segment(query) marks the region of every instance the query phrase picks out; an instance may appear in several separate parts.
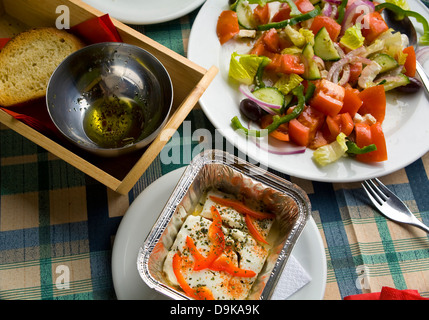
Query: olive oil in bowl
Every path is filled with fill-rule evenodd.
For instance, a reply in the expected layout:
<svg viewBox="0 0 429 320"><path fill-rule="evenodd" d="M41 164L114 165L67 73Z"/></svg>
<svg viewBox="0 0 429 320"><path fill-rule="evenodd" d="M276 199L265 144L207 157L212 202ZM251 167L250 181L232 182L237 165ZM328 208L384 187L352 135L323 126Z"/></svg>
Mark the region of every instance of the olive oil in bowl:
<svg viewBox="0 0 429 320"><path fill-rule="evenodd" d="M120 148L138 141L142 135L145 124L144 110L144 106L129 98L119 98L115 96L104 97L97 100L89 107L85 114L83 121L83 126L86 134L94 143L103 148Z"/></svg>

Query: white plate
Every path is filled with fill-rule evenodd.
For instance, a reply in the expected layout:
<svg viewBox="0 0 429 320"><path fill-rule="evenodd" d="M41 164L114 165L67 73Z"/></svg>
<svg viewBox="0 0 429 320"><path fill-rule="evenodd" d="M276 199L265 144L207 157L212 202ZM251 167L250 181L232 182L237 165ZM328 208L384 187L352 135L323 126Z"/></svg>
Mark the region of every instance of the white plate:
<svg viewBox="0 0 429 320"><path fill-rule="evenodd" d="M123 0L82 0L86 3L120 21L125 23L141 25L146 24L151 24L165 22L179 18L187 14L197 8L204 3L205 0Z"/></svg>
<svg viewBox="0 0 429 320"><path fill-rule="evenodd" d="M429 128L427 121L429 114L429 106L422 89L419 93L406 95L389 94L385 121L383 125L388 151L389 160L378 164L366 164L347 158L342 159L325 167L318 167L312 160L312 151L308 149L303 154L289 155L281 155L271 154L255 147L253 142L246 143L246 138L236 133L231 127L231 119L237 115L245 126L247 121L240 115L239 108L240 95L235 86L228 82L227 72L228 56L220 45L215 31L218 17L221 11L227 9L228 0L207 0L197 16L192 28L189 41L188 54L189 59L206 68L214 65L219 67L220 71L200 100L200 104L205 113L216 129L220 131L226 139L254 161L286 174L301 178L317 181L332 182L353 182L388 174L404 167L418 159L429 150ZM429 10L419 1L408 1L412 9L419 12L429 19ZM423 28L417 27L418 31Z"/></svg>
<svg viewBox="0 0 429 320"><path fill-rule="evenodd" d="M132 203L123 218L116 234L112 255L112 272L114 288L118 299L123 300L133 300L166 299L166 298L147 286L138 274L136 262L139 248L143 243L184 171L184 167L173 171L161 177L145 189ZM327 272L326 259L322 240L314 220L310 218L293 250L292 254L313 279L308 284L294 294L289 298L302 300L306 299L317 300L322 299L325 291Z"/></svg>

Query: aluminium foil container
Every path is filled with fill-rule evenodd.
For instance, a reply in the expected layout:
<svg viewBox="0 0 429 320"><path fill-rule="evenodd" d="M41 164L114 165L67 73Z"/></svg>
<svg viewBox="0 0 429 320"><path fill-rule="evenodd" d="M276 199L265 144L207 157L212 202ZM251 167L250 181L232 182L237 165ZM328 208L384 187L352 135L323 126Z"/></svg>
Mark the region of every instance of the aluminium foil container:
<svg viewBox="0 0 429 320"><path fill-rule="evenodd" d="M145 283L151 288L171 299L180 300L192 299L185 295L181 289L169 285L163 272L164 261L186 217L183 212L192 213L205 192L212 189L218 190L232 195L251 198L260 203L270 212L276 214L276 234L271 244L272 246L263 268L254 283L248 296L248 300L265 300L270 299L278 280L296 242L311 214L311 205L307 194L300 188L294 184L250 163L225 152L217 150L210 150L197 155L187 167L148 236L140 248L137 259L138 272ZM185 210L178 210L182 206Z"/></svg>

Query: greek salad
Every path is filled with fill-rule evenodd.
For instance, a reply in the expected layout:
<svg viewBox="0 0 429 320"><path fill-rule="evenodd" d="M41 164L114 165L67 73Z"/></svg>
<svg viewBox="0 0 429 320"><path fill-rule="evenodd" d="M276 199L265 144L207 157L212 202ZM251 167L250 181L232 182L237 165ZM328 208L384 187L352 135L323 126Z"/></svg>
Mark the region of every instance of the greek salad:
<svg viewBox="0 0 429 320"><path fill-rule="evenodd" d="M292 152L303 152L307 149L313 150L313 160L319 165L324 166L346 156L368 163L387 161L388 152L382 126L386 111L386 92L393 90L409 93L417 92L421 85L416 76L416 52L406 36L389 28L382 16L382 10L387 9L394 11L398 16L412 16L423 25L424 33L419 39L421 45L429 45L429 27L427 21L419 14L410 10L405 0L391 0L381 3L365 0L230 0L228 9L221 12L218 18L216 32L222 46L236 42L249 47L246 53L232 52L229 62L228 77L239 84L239 89L244 97L239 104L239 111L248 119L248 123L241 122L237 116L230 120L233 128L257 139L269 135L269 139L281 144L298 146ZM258 128L251 127L250 123L257 124Z"/></svg>

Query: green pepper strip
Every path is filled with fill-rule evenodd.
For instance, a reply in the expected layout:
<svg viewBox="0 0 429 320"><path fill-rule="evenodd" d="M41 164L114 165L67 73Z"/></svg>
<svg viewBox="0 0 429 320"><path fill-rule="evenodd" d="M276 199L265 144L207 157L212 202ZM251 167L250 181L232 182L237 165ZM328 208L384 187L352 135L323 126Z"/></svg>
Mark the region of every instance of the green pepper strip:
<svg viewBox="0 0 429 320"><path fill-rule="evenodd" d="M273 116L273 122L263 130L264 135L258 130L250 130L244 127L236 115L231 121L232 125L235 130L242 130L247 135L258 137L264 136L274 131L282 124L288 122L297 117L301 114L304 109L305 105L305 99L303 91L304 87L300 85L291 91L292 93L297 96L298 100L298 104L297 105L290 114L285 115L281 117L278 115Z"/></svg>
<svg viewBox="0 0 429 320"><path fill-rule="evenodd" d="M367 146L365 146L361 148L357 146L357 144L349 140L347 140L346 143L348 149L347 152L349 154L355 154L353 155L359 154L363 154L377 150L377 148L375 144L371 144Z"/></svg>
<svg viewBox="0 0 429 320"><path fill-rule="evenodd" d="M284 21L270 23L257 26L258 30L263 31L268 30L272 28L279 29L286 27L288 25L295 25L299 23L315 17L315 16L319 15L321 11L319 7L316 7L315 9L307 13L303 14L300 15L290 19L282 20Z"/></svg>
<svg viewBox="0 0 429 320"><path fill-rule="evenodd" d="M310 82L308 82L307 88L304 97L304 102L307 103L312 97L315 91L316 87L314 83ZM290 99L289 103L285 103L285 105L281 108L279 113L282 114L289 108L293 106L295 103L294 99L292 97L291 100Z"/></svg>
<svg viewBox="0 0 429 320"><path fill-rule="evenodd" d="M305 97L305 103L306 103L312 98L316 88L316 85L313 83L309 81L308 83L306 92Z"/></svg>
<svg viewBox="0 0 429 320"><path fill-rule="evenodd" d="M406 16L414 17L417 21L418 22L422 24L424 30L424 34L420 37L419 41L421 45L429 45L429 24L425 18L420 14L416 12L408 10L405 10L394 4L390 3L383 3L376 6L375 5L375 10L378 11L382 9L386 8L394 12L399 20L403 19Z"/></svg>
<svg viewBox="0 0 429 320"><path fill-rule="evenodd" d="M257 89L265 87L265 85L262 79L265 68L271 61L271 59L267 57L263 56L260 56L264 58L263 59L261 63L259 64L255 77L255 82L256 88L254 89Z"/></svg>
<svg viewBox="0 0 429 320"><path fill-rule="evenodd" d="M338 7L338 16L336 20L337 23L341 24L343 21L345 13L345 9L348 3L348 0L342 0L341 4Z"/></svg>
<svg viewBox="0 0 429 320"><path fill-rule="evenodd" d="M303 15L302 14L297 7L295 3L291 0L285 0L283 1L287 3L291 10L290 16L293 17L299 17L297 16ZM281 1L279 2L284 2L282 1Z"/></svg>

